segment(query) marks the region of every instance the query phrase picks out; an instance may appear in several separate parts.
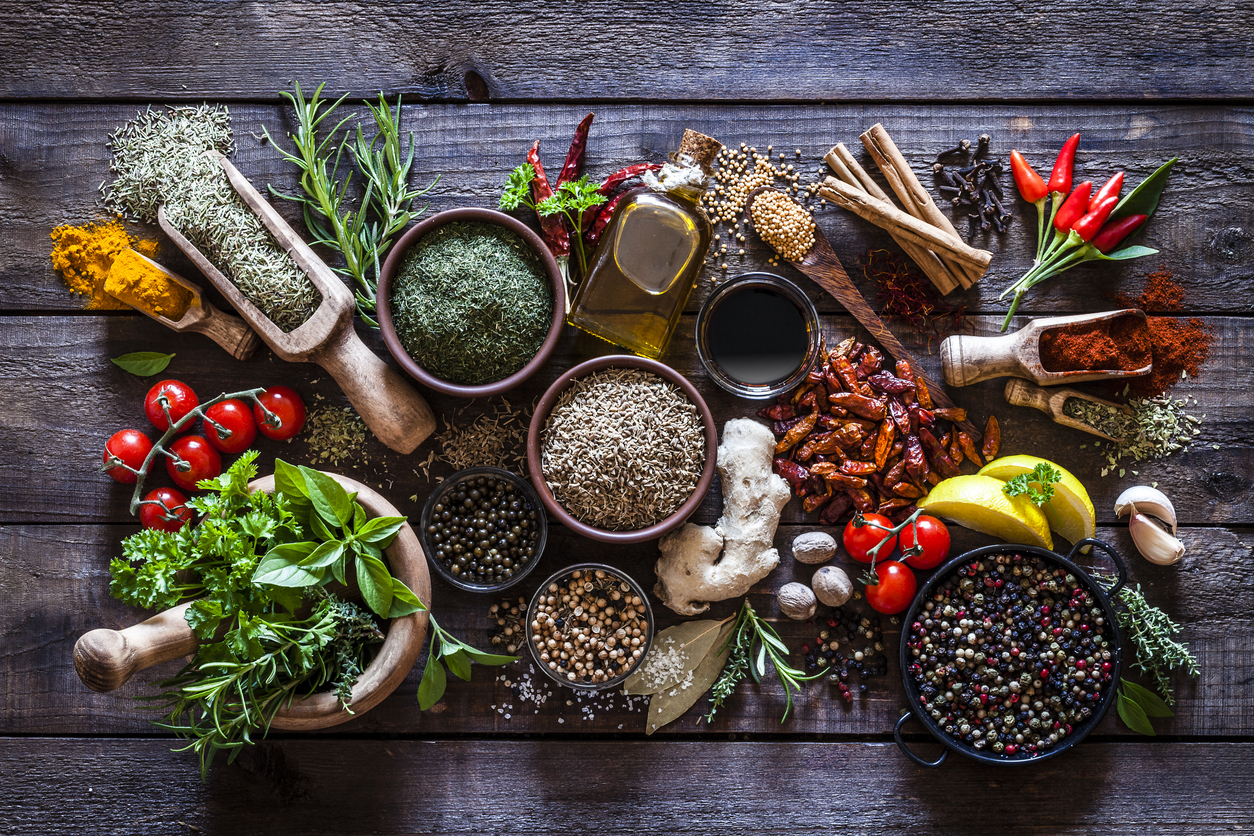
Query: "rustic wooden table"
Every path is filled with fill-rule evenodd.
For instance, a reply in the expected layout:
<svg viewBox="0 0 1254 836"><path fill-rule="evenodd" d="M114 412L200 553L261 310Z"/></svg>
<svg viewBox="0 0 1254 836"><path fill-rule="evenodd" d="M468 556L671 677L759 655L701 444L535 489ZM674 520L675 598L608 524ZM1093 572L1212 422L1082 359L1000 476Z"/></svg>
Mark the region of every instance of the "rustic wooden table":
<svg viewBox="0 0 1254 836"><path fill-rule="evenodd" d="M1252 305L1254 111L1249 98L1254 20L1246 3L1014 4L807 3L785 0L755 11L735 4L587 2L568 7L528 0L511 3L175 2L17 4L0 1L0 405L0 833L284 834L761 832L1168 833L1254 831L1254 622L1251 618L1253 317ZM291 384L311 401L344 402L334 384L314 366L282 364L264 350L243 365L201 336L178 336L136 313L86 313L49 267L50 229L104 217L95 187L108 175L107 135L150 103L229 102L234 119L238 166L256 183L294 189L293 170L258 139L262 125L278 136L293 124L276 93L295 80L360 97L405 94L404 126L417 138L417 182L440 178L427 211L494 203L504 176L538 137L548 160L559 159L580 116L595 109L588 168L593 175L671 151L686 125L733 143L802 151L804 174L817 174L825 150L882 121L920 172L937 150L987 131L1002 155L1013 145L1043 166L1070 132L1083 131L1079 163L1096 177L1123 165L1134 183L1171 155L1180 157L1161 210L1143 238L1163 254L1122 267L1082 267L1032 293L1019 317L1108 309L1107 292L1135 287L1146 271L1166 263L1218 339L1206 373L1175 390L1197 398L1206 419L1191 452L1103 479L1089 438L1002 402L1000 380L951 392L980 422L991 411L1003 418L1003 451L1045 454L1072 469L1091 490L1102 536L1128 555L1134 582L1180 622L1203 670L1197 681L1177 680L1178 712L1156 739L1137 737L1111 716L1078 748L1041 766L996 769L953 758L938 771L916 768L890 742L903 701L895 672L846 707L825 682L810 685L786 724L778 686L744 687L710 726L691 713L652 739L622 697L581 698L561 691L534 705L482 667L426 714L415 705L419 669L377 710L324 734L274 735L201 783L192 757L151 726L135 698L174 666L148 671L111 695L88 692L71 668L72 643L89 628L128 625L141 616L108 596L108 561L135 526L125 509L129 491L92 471L111 431L144 421L138 404L148 385L107 361L135 349L177 352L169 372L208 394L254 384ZM1137 557L1111 506L1123 487L1154 480L1174 498L1190 553L1179 566L1158 568ZM996 294L1026 268L1034 241L1032 209L1021 204L986 279L959 297L984 333L1001 320ZM341 467L416 516L433 483L419 474L432 445L402 457L371 440L368 460ZM605 547L556 529L536 577L583 558L607 560L651 584L656 545ZM721 422L756 409L711 385L692 350L693 315L713 284L704 275L665 359L696 382ZM870 247L892 246L884 234L829 206L817 220L865 293L857 261ZM481 645L489 636L488 601L435 581L435 609L449 629ZM562 370L608 348L567 329L552 364L510 400L527 404ZM819 304L828 337L859 332L849 317L805 279L791 274ZM789 560L751 593L755 606L774 614L773 591L799 574ZM462 423L494 405L430 396L437 414ZM778 543L814 526L793 503L786 509ZM262 445L263 456L309 461L305 442ZM752 240L732 272L765 267L764 246ZM716 488L695 517L709 524L721 508ZM780 628L795 648L813 629L787 622ZM956 549L990 541L956 530ZM168 245L164 261L194 276ZM513 682L528 676L521 663L504 671ZM928 370L939 373L937 355L920 350ZM891 659L899 628L885 625ZM913 725L920 750L938 749Z"/></svg>

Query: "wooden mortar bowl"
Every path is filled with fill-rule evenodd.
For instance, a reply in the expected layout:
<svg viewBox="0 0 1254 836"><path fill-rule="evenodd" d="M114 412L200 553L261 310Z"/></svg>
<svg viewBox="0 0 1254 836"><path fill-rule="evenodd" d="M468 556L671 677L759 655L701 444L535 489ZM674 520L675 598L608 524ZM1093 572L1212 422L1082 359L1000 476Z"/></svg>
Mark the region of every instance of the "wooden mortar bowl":
<svg viewBox="0 0 1254 836"><path fill-rule="evenodd" d="M189 655L197 650L198 640L182 616L189 604L182 604L124 630L98 629L81 636L74 648L74 665L84 684L96 691L111 691L121 686L135 673L150 666ZM383 646L353 687L350 713L342 708L334 692L319 692L279 710L270 726L277 729L302 731L325 728L343 723L373 708L395 690L413 668L425 641L429 613L422 611L390 621ZM385 552L393 575L406 584L429 607L431 598L430 578L426 558L415 531L407 522ZM400 516L398 510L379 493L349 477L328 474L357 497L370 516ZM274 491L274 476L266 476L249 483L252 490Z"/></svg>

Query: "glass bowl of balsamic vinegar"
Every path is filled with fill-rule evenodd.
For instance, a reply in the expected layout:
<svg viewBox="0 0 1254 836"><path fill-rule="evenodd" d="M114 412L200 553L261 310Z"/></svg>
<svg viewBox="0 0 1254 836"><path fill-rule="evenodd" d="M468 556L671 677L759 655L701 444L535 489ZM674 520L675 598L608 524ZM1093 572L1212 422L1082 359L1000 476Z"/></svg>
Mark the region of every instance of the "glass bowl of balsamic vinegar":
<svg viewBox="0 0 1254 836"><path fill-rule="evenodd" d="M705 301L698 315L696 327L696 348L701 361L712 379L725 390L748 399L769 399L795 387L803 380L819 357L821 334L817 312L812 302L796 285L781 276L764 272L752 272L737 276L720 285Z"/></svg>

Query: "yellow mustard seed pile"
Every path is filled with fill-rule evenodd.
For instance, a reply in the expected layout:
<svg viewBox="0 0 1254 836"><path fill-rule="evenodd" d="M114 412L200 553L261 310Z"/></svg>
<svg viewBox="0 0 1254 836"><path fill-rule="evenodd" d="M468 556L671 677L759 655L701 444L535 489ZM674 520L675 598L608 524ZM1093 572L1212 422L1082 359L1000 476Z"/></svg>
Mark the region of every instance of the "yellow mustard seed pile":
<svg viewBox="0 0 1254 836"><path fill-rule="evenodd" d="M761 192L754 200L751 209L752 221L760 236L777 251L782 258L791 261L801 261L815 244L815 224L810 213L789 196L776 191Z"/></svg>
<svg viewBox="0 0 1254 836"><path fill-rule="evenodd" d="M773 162L774 146L768 146L765 154L742 142L738 149L725 147L716 158L718 167L713 177L713 186L703 199L703 204L716 226L714 243L710 249L710 254L720 270L726 270L728 254L744 257L746 236L743 228L746 203L750 193L758 187L779 187L796 195L800 176L794 164L786 162L787 154L783 152L778 153L778 162ZM728 225L725 240L720 225ZM801 150L796 148L795 157L800 158Z"/></svg>

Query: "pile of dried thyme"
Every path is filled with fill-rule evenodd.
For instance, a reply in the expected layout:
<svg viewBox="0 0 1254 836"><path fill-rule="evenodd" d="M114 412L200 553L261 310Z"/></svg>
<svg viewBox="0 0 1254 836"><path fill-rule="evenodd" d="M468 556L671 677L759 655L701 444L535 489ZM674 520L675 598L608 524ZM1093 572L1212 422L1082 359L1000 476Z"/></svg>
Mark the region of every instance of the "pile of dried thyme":
<svg viewBox="0 0 1254 836"><path fill-rule="evenodd" d="M116 179L100 187L106 203L150 224L156 221L159 207L164 206L168 221L195 245L262 313L284 331L294 330L310 317L321 301L320 294L230 185L225 172L209 152L232 153L233 144L229 113L225 107L204 105L144 111L112 135L108 144L114 156L111 167Z"/></svg>
<svg viewBox="0 0 1254 836"><path fill-rule="evenodd" d="M413 360L433 375L455 384L478 385L499 381L517 371L535 356L548 333L553 314L553 291L538 259L520 236L495 224L457 221L438 228L419 241L403 259L391 297L392 320L400 340Z"/></svg>
<svg viewBox="0 0 1254 836"><path fill-rule="evenodd" d="M575 381L560 397L546 422L541 438L543 475L556 500L577 519L608 530L638 530L664 520L688 499L699 481L707 454L703 423L696 407L678 388L649 371L610 368Z"/></svg>
<svg viewBox="0 0 1254 836"><path fill-rule="evenodd" d="M1133 398L1128 403L1133 415L1128 415L1118 409L1077 398L1069 398L1064 404L1063 413L1113 437L1124 439L1121 443L1108 442L1104 448L1107 465L1100 473L1104 477L1125 458L1137 462L1159 459L1187 450L1194 437L1200 434L1199 426L1206 415L1199 417L1186 412L1188 397L1175 399L1165 396L1154 398ZM1126 471L1121 468L1118 474L1122 477ZM1101 441L1094 444L1102 449Z"/></svg>

